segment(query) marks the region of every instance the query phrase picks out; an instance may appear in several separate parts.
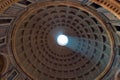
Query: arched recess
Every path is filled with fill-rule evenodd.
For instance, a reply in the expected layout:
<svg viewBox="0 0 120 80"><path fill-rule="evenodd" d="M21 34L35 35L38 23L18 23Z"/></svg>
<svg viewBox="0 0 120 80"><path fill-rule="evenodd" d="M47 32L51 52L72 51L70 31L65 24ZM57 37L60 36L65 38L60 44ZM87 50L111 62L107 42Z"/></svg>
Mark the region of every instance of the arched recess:
<svg viewBox="0 0 120 80"><path fill-rule="evenodd" d="M0 54L0 75L1 75L6 71L7 67L7 58L4 56L6 55Z"/></svg>

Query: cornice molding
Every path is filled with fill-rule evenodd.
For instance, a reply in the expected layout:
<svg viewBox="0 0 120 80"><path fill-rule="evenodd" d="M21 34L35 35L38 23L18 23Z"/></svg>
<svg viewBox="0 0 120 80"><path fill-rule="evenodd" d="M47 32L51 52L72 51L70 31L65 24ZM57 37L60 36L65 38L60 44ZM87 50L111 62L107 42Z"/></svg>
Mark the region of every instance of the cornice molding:
<svg viewBox="0 0 120 80"><path fill-rule="evenodd" d="M3 0L1 1L0 2L0 13L1 13L13 4L19 1L20 0Z"/></svg>
<svg viewBox="0 0 120 80"><path fill-rule="evenodd" d="M90 0L90 1L95 3L103 7L112 13L118 18L120 19L120 3L117 2L117 0Z"/></svg>

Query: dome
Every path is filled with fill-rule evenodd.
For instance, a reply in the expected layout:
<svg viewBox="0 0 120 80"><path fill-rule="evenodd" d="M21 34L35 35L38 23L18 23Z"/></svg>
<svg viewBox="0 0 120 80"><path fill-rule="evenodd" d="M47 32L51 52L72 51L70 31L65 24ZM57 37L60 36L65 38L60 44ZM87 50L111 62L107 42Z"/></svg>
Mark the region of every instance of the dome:
<svg viewBox="0 0 120 80"><path fill-rule="evenodd" d="M99 77L99 74L103 75L111 65L111 63L113 55L113 48L112 35L110 35L110 31L108 31L108 27L104 23L95 12L90 10L90 8L86 7L84 7L81 5L77 3L70 2L64 1L58 2L60 1L56 1L52 2L48 2L38 3L31 6L30 7L16 22L14 26L14 28L12 36L12 47L14 56L17 62L17 63L24 72L33 79L36 80L60 80L67 79L65 80L74 79L83 80L85 77L85 80L90 80ZM69 36L69 43L65 47L61 46L56 43L56 37L61 33L66 35Z"/></svg>
<svg viewBox="0 0 120 80"><path fill-rule="evenodd" d="M108 1L102 0L1 0L0 3L0 79L5 80L119 80L120 66L120 12L120 8L119 1L115 0L106 0Z"/></svg>

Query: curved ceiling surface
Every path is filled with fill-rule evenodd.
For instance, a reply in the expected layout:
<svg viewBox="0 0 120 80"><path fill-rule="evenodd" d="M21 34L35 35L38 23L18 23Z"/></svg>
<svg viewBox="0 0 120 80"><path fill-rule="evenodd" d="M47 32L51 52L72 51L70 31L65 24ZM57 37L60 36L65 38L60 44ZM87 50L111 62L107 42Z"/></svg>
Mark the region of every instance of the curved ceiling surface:
<svg viewBox="0 0 120 80"><path fill-rule="evenodd" d="M14 23L14 27L12 35L12 48L15 60L19 66L23 71L25 73L32 79L37 80L88 80L99 79L104 76L104 75L109 69L111 65L113 58L114 54L113 51L114 43L112 35L108 27L104 23L98 14L97 14L88 7L85 7L77 3L75 3L68 1L56 1L52 2L49 2L37 3L30 6L29 7L27 11L23 13L21 17ZM68 36L69 42L66 46L61 46L57 44L56 39L58 35L63 34L64 34Z"/></svg>

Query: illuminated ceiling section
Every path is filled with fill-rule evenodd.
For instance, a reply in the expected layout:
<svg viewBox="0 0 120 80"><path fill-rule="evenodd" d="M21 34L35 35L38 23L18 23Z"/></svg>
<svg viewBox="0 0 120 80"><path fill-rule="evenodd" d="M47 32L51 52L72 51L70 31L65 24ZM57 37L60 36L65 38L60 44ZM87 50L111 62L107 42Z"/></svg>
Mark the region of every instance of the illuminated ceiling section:
<svg viewBox="0 0 120 80"><path fill-rule="evenodd" d="M119 62L120 56L119 52L120 40L120 7L119 0L0 0L0 78L4 79L13 80L71 80L115 80L113 79L119 80Z"/></svg>

